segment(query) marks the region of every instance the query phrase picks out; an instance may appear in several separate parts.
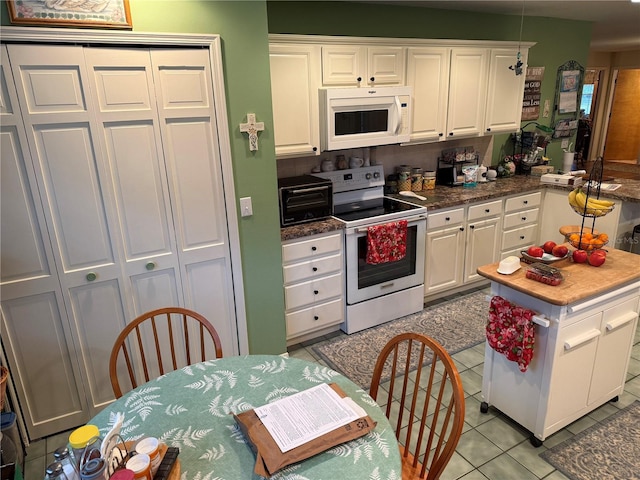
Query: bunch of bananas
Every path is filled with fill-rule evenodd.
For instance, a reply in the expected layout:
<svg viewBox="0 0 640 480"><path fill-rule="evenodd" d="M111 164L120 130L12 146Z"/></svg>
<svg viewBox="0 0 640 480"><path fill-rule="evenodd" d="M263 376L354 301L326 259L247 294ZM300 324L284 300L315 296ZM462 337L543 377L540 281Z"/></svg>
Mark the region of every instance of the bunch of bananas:
<svg viewBox="0 0 640 480"><path fill-rule="evenodd" d="M595 216L603 216L610 212L615 202L602 199L595 199L587 196L582 189L578 187L571 191L568 196L569 203L577 212Z"/></svg>

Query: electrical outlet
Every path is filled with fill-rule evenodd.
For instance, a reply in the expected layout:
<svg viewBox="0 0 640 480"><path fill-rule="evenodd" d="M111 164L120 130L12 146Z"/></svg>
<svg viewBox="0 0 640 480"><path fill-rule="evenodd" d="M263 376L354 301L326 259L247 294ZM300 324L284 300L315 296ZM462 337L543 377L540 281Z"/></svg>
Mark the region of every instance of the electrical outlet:
<svg viewBox="0 0 640 480"><path fill-rule="evenodd" d="M568 148L569 144L569 139L563 139L561 143L561 148L564 149Z"/></svg>
<svg viewBox="0 0 640 480"><path fill-rule="evenodd" d="M240 198L240 204L241 216L244 217L252 216L253 215L252 208L252 201L251 197L242 197L244 198Z"/></svg>
<svg viewBox="0 0 640 480"><path fill-rule="evenodd" d="M550 102L548 99L544 101L543 114L543 118L548 118L550 114Z"/></svg>

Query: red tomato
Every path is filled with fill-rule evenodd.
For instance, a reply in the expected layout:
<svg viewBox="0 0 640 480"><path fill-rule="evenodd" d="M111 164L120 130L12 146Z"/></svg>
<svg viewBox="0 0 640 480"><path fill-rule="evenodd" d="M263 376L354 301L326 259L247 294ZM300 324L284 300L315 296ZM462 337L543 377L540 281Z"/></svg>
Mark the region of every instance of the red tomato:
<svg viewBox="0 0 640 480"><path fill-rule="evenodd" d="M544 252L543 248L542 248L538 246L532 246L528 248L527 253L530 256L539 258L543 256Z"/></svg>
<svg viewBox="0 0 640 480"><path fill-rule="evenodd" d="M605 263L606 258L606 254L604 251L600 250L596 250L591 253L588 258L588 261L590 265L598 267Z"/></svg>
<svg viewBox="0 0 640 480"><path fill-rule="evenodd" d="M587 252L584 250L575 250L572 255L572 258L575 263L583 263L587 262L588 256Z"/></svg>
<svg viewBox="0 0 640 480"><path fill-rule="evenodd" d="M551 254L553 249L556 245L557 244L553 241L546 241L542 247L545 253L550 254Z"/></svg>

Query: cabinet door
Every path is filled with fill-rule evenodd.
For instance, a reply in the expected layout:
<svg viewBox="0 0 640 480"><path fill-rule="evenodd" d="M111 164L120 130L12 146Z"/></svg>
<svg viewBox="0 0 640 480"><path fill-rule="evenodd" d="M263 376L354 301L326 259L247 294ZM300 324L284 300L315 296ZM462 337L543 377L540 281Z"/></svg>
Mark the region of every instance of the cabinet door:
<svg viewBox="0 0 640 480"><path fill-rule="evenodd" d="M27 427L31 438L37 438L74 427L90 419L84 394L79 366L75 360L74 346L46 225L42 202L39 194L15 87L11 72L6 46L0 47L1 60L0 87L0 132L1 164L0 207L2 258L0 265L1 319L2 341Z"/></svg>
<svg viewBox="0 0 640 480"><path fill-rule="evenodd" d="M424 48L410 47L407 54L407 85L413 86L413 99L411 140L434 140L445 139L446 122L448 98L450 49L442 47Z"/></svg>
<svg viewBox="0 0 640 480"><path fill-rule="evenodd" d="M451 66L447 121L447 138L478 136L483 133L486 99L488 56L488 50L480 48L453 48L451 55Z"/></svg>
<svg viewBox="0 0 640 480"><path fill-rule="evenodd" d="M272 99L274 120L274 132L276 157L319 155L319 128L319 120L318 89L320 85L320 46L314 45L275 45L270 45L270 66Z"/></svg>
<svg viewBox="0 0 640 480"><path fill-rule="evenodd" d="M405 61L405 47L387 47L380 46L376 47L367 47L367 75L366 80L369 85L404 85Z"/></svg>
<svg viewBox="0 0 640 480"><path fill-rule="evenodd" d="M464 260L464 246L465 234L463 225L459 225L427 232L426 239L425 272L425 295L452 288L462 284L462 280Z"/></svg>
<svg viewBox="0 0 640 480"><path fill-rule="evenodd" d="M598 313L561 328L559 332L554 356L552 376L550 380L545 426L549 426L565 419L586 406L590 387L600 332L600 325L602 314Z"/></svg>
<svg viewBox="0 0 640 480"><path fill-rule="evenodd" d="M619 394L625 383L627 368L634 339L638 318L638 303L639 299L637 296L604 310L596 359L594 365L593 377L589 393L588 404L602 400L603 398L610 399Z"/></svg>
<svg viewBox="0 0 640 480"><path fill-rule="evenodd" d="M480 275L477 272L477 268L483 265L494 263L498 258L500 226L500 217L491 219L468 223L467 227L464 283L481 279Z"/></svg>
<svg viewBox="0 0 640 480"><path fill-rule="evenodd" d="M509 67L515 65L517 61L518 49L492 49L490 55L486 111L485 124L485 132L491 134L517 131L520 127L520 121L522 114L522 109L525 75L527 63L527 50L522 51L523 74L517 75Z"/></svg>
<svg viewBox="0 0 640 480"><path fill-rule="evenodd" d="M68 341L73 340L81 372L89 401L90 414L94 414L114 397L108 379L109 346L127 317L125 288L121 267L121 253L114 204L108 187L110 180L101 158L98 131L89 102L88 80L82 47L66 46L10 45L9 49L15 81L40 190L43 200L48 229L52 238L53 250L68 317L72 328ZM52 365L49 373L54 376L56 367Z"/></svg>
<svg viewBox="0 0 640 480"><path fill-rule="evenodd" d="M368 82L368 78L365 78L367 57L366 47L355 45L349 45L347 46L322 46L322 84L325 86L359 86Z"/></svg>

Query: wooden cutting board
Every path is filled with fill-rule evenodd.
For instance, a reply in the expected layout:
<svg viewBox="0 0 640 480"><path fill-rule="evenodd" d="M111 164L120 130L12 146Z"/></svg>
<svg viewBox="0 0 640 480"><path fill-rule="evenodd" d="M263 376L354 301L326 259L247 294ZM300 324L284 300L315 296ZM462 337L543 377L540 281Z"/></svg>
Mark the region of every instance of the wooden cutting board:
<svg viewBox="0 0 640 480"><path fill-rule="evenodd" d="M476 270L481 276L554 305L569 305L588 298L603 294L627 283L640 279L640 255L635 254L612 248L606 247L608 252L605 263L599 267L595 267L588 264L575 264L572 260L567 259L556 262L550 265L559 269L563 275L564 279L560 285L550 286L526 277L527 264L521 261L521 268L511 275L504 275L497 272L498 262L480 267Z"/></svg>

